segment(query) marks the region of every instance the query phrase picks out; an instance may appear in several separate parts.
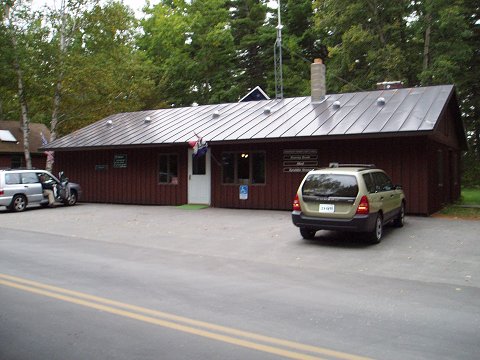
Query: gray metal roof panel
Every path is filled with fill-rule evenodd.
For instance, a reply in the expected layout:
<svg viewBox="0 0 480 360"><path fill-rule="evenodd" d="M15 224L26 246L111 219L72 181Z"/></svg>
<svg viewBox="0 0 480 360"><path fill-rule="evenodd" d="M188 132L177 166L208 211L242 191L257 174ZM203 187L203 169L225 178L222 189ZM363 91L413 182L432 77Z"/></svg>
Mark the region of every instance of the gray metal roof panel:
<svg viewBox="0 0 480 360"><path fill-rule="evenodd" d="M333 97L329 96L322 102L316 110L313 119L307 119L307 123L305 127L299 132L294 136L311 136L319 130L322 126L324 124L332 118L339 109L335 109L333 106L336 101L344 104L351 100L355 95L354 93L348 93L346 94L342 94L339 98L335 99Z"/></svg>
<svg viewBox="0 0 480 360"><path fill-rule="evenodd" d="M258 114L259 117L266 107L267 107L274 102L270 100L268 101L249 101L248 103L250 106L246 108L243 107L239 109L234 113L230 114L222 119L222 121L207 129L204 133L205 139L223 139L224 136L231 131L232 126L244 120L253 114Z"/></svg>
<svg viewBox="0 0 480 360"><path fill-rule="evenodd" d="M247 102L197 106L123 113L112 115L53 142L46 147L51 149L182 143L195 138L195 133L209 141L218 141L286 138L318 136L427 131L433 130L453 91L452 85L419 88L399 89L328 95L322 103L311 103L310 97L302 97L279 100L264 100L256 102ZM377 103L379 96L386 100L383 105ZM335 101L340 101L340 107L333 106ZM143 121L150 116L150 122ZM265 108L270 108L270 112L265 112ZM111 120L111 125L106 124Z"/></svg>
<svg viewBox="0 0 480 360"><path fill-rule="evenodd" d="M381 132L403 102L408 95L409 92L408 89L396 89L393 91L393 95L388 102L388 106L384 107L363 131L363 133L370 133Z"/></svg>
<svg viewBox="0 0 480 360"><path fill-rule="evenodd" d="M421 125L419 126L418 130L433 130L441 113L447 104L448 100L452 93L452 87L445 86L437 89L438 93L434 100L429 112L425 116L422 121Z"/></svg>
<svg viewBox="0 0 480 360"><path fill-rule="evenodd" d="M365 115L365 111L370 104L373 97L371 92L366 93L356 93L350 98L344 100L344 103L340 102L340 107L333 113L331 117L320 126L312 135L318 135L339 134L343 135L353 126L358 122L361 117Z"/></svg>
<svg viewBox="0 0 480 360"><path fill-rule="evenodd" d="M296 116L303 107L302 103L305 103L305 98L300 97L290 99L284 106L280 107L272 113L270 117L263 119L258 118L253 120L251 126L247 126L243 132L238 135L237 139L246 138L254 139L255 138L264 138L269 133L263 131L268 125L278 126L285 121L290 121L297 118Z"/></svg>

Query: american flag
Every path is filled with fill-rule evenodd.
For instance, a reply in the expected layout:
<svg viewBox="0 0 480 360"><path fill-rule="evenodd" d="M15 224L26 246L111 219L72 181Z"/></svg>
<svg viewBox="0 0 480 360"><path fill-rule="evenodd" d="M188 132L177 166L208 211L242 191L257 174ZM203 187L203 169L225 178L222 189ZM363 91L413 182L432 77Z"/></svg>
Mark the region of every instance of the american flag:
<svg viewBox="0 0 480 360"><path fill-rule="evenodd" d="M47 161L49 161L53 162L54 158L54 152L52 151L47 151L43 152L47 155ZM41 134L42 147L45 147L48 143L48 142L43 133L42 131Z"/></svg>
<svg viewBox="0 0 480 360"><path fill-rule="evenodd" d="M197 137L197 141L189 141L190 146L193 148L193 153L195 157L200 157L204 155L205 155L208 150L208 145L206 141L201 137L194 133Z"/></svg>

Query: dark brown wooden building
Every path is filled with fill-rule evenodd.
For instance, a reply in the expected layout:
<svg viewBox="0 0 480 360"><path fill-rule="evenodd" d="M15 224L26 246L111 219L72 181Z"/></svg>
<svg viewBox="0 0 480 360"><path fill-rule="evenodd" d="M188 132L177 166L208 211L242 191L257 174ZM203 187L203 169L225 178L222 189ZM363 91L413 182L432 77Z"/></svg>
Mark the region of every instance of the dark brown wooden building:
<svg viewBox="0 0 480 360"><path fill-rule="evenodd" d="M327 166L330 162L375 164L389 173L395 184L403 185L407 200L407 213L428 215L440 209L441 205L458 199L460 194L460 157L467 144L461 119L454 86L440 86L327 95L323 100L314 102L308 97L189 107L116 114L59 139L48 145L48 149L56 151L56 169L65 171L71 179L82 184L84 201L95 202L137 204L177 205L189 203L204 203L215 207L289 210L296 190L305 173L312 168ZM209 144L205 156L195 157L188 142L197 139L199 135Z"/></svg>
<svg viewBox="0 0 480 360"><path fill-rule="evenodd" d="M23 131L18 121L0 121L0 168L14 168L25 167L25 161L23 135ZM44 168L46 163L46 156L44 151L39 149L42 145L41 132L48 139L50 135L50 132L44 124L34 123L30 123L29 141L30 153L33 167L38 168Z"/></svg>

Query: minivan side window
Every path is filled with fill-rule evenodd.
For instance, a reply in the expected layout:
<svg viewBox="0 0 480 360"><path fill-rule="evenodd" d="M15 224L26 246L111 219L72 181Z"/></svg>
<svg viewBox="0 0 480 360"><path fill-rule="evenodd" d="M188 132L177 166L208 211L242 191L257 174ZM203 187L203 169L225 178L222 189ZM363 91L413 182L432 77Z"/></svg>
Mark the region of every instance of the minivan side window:
<svg viewBox="0 0 480 360"><path fill-rule="evenodd" d="M372 174L375 184L376 191L382 192L383 191L389 191L393 190L393 185L391 181L387 175L382 172L376 172Z"/></svg>

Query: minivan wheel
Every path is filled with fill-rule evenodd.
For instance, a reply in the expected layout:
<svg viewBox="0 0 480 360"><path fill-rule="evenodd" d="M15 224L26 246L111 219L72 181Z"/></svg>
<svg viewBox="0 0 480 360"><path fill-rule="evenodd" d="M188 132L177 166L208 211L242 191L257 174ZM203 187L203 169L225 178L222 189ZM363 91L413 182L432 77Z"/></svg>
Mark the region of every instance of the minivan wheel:
<svg viewBox="0 0 480 360"><path fill-rule="evenodd" d="M377 214L377 216L375 220L375 225L372 231L368 233L368 239L372 244L376 244L380 243L382 238L383 232L383 220L381 214Z"/></svg>
<svg viewBox="0 0 480 360"><path fill-rule="evenodd" d="M393 224L396 227L402 227L404 226L405 208L405 204L403 201L401 205L400 211L397 217L394 219Z"/></svg>
<svg viewBox="0 0 480 360"><path fill-rule="evenodd" d="M11 203L9 207L8 207L10 211L19 212L24 211L27 205L27 201L25 196L21 195L15 195L13 198Z"/></svg>
<svg viewBox="0 0 480 360"><path fill-rule="evenodd" d="M310 240L314 239L316 232L315 230L308 229L304 228L300 228L300 233L303 238L307 240Z"/></svg>

